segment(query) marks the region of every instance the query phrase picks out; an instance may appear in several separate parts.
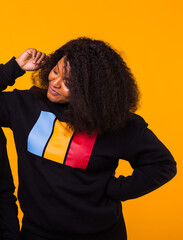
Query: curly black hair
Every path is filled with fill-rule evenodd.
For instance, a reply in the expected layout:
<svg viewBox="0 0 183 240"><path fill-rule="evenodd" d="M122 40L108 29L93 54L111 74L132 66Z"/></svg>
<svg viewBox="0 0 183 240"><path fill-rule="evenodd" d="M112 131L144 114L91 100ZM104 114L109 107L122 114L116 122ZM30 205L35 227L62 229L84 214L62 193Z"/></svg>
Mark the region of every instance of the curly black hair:
<svg viewBox="0 0 183 240"><path fill-rule="evenodd" d="M64 113L63 117L64 121L68 122L68 127L80 131L84 131L90 134L94 131L100 133L115 131L125 126L128 119L130 119L139 106L140 94L136 81L131 71L127 66L124 60L116 50L112 49L109 43L99 40L95 40L85 37L81 37L70 41L54 52L47 57L45 65L42 68L32 75L33 84L43 88L48 88L48 76L51 70L61 58L65 56L65 65L68 60L70 67L70 80L69 84L70 90L70 101Z"/></svg>

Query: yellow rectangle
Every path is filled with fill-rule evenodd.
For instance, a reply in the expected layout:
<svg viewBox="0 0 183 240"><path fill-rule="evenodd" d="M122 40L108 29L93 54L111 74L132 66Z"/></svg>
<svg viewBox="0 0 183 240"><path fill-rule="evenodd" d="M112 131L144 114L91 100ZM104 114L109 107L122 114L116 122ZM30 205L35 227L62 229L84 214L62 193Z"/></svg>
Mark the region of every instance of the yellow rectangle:
<svg viewBox="0 0 183 240"><path fill-rule="evenodd" d="M66 130L66 125L68 125L64 122L61 122L57 120L56 121L54 127L53 133L49 141L45 150L44 157L50 160L63 164L66 152L71 138L73 134L73 131L69 130Z"/></svg>

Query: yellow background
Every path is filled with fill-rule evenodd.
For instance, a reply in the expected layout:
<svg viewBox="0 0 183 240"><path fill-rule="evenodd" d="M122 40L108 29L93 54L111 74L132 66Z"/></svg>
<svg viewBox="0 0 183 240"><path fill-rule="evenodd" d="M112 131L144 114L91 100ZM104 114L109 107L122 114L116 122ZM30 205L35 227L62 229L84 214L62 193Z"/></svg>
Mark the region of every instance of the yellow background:
<svg viewBox="0 0 183 240"><path fill-rule="evenodd" d="M0 59L3 64L13 56L17 56L29 47L36 48L48 54L69 40L81 36L91 37L109 42L112 46L120 51L135 75L142 94L141 107L137 112L148 122L149 126L165 145L169 148L178 164L178 175L166 185L151 193L135 200L126 201L123 205L128 235L128 240L183 240L183 197L182 190L183 170L182 159L183 113L182 100L183 80L182 75L183 35L182 31L183 21L183 2L179 0L125 0L104 0L94 0L90 1L82 0L71 0L65 1L59 0L45 1L41 0L21 1L10 0L1 2L0 14L1 30ZM17 184L17 168L16 155L11 132L6 129L6 134L8 138L8 150L16 186ZM31 86L30 79L30 72L17 81L15 87L21 89L29 88ZM117 170L116 175L122 174L126 175L132 172L129 165L121 160ZM20 212L20 220L22 215Z"/></svg>

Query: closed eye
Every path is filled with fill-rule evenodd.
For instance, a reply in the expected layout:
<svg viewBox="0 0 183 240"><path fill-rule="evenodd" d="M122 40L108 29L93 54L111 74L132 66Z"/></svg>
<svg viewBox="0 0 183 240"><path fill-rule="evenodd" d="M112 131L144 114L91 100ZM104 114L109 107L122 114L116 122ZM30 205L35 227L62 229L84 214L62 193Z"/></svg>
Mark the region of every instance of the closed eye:
<svg viewBox="0 0 183 240"><path fill-rule="evenodd" d="M53 71L57 76L58 72L54 69L53 70Z"/></svg>

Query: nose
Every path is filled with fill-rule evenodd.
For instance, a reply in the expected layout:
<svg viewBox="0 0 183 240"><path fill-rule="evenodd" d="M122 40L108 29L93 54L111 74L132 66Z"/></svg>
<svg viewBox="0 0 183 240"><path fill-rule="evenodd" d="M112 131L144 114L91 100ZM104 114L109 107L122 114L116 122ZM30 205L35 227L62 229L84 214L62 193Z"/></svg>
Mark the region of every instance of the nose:
<svg viewBox="0 0 183 240"><path fill-rule="evenodd" d="M62 87L61 86L61 80L57 78L58 79L53 79L51 82L53 87L58 88Z"/></svg>

